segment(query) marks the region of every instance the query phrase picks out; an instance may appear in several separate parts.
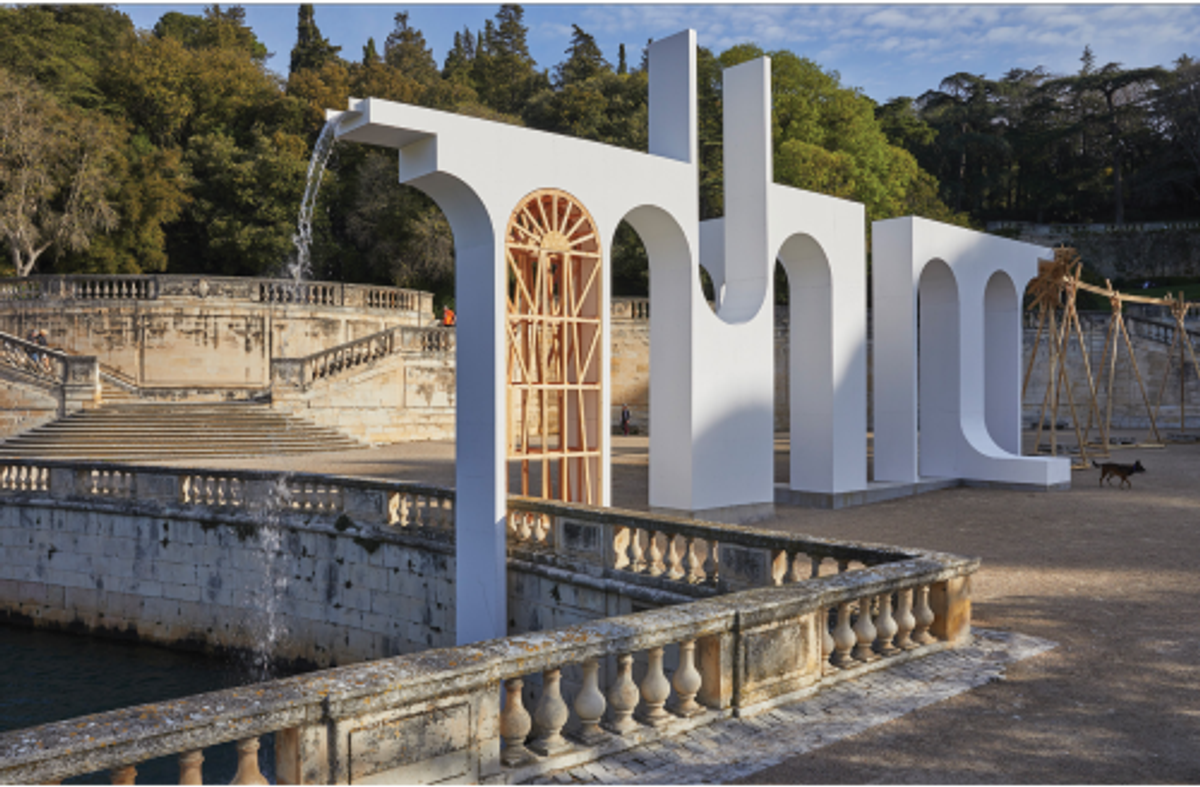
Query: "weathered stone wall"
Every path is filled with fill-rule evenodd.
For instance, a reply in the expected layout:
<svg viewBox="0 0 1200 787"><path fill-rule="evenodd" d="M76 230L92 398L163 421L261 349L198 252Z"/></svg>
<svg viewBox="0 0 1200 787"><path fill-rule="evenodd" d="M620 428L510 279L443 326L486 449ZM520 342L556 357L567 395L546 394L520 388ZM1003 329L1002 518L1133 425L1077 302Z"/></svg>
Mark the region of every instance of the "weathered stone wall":
<svg viewBox="0 0 1200 787"><path fill-rule="evenodd" d="M650 360L649 343L650 339L648 318L636 319L630 317L627 310L623 313L614 308L613 317L610 324L611 348L611 388L612 424L619 425L622 405L628 405L631 415L631 425L643 434L648 431L649 417L649 366Z"/></svg>
<svg viewBox="0 0 1200 787"><path fill-rule="evenodd" d="M0 331L23 337L31 328L46 329L50 345L75 354L92 355L143 387L266 388L270 383L270 359L305 356L394 326L418 323L418 314L405 312L308 305L302 306L215 299L208 300L164 298L118 304L45 300L9 302L0 311Z"/></svg>
<svg viewBox="0 0 1200 787"><path fill-rule="evenodd" d="M169 506L156 512L132 503L10 502L0 507L0 621L137 638L172 647L255 651L262 646L279 658L327 666L455 645L454 557L452 544L431 542L341 519L335 526L293 515L205 517ZM541 630L630 612L659 606L636 588L553 567L518 561L509 570L510 633ZM278 638L264 646L272 630Z"/></svg>
<svg viewBox="0 0 1200 787"><path fill-rule="evenodd" d="M1179 347L1171 354L1170 339L1154 340L1138 334L1144 328L1127 320L1134 335L1131 339L1135 361L1152 409L1161 403L1156 420L1161 431L1179 432L1180 368ZM1112 389L1112 425L1117 428L1148 428L1151 424L1142 390L1124 342L1120 340L1118 346L1116 372ZM1104 314L1084 319L1084 343L1088 350L1088 361L1093 378L1099 386L1099 418L1106 417L1110 360L1104 361L1109 319ZM1049 380L1048 345L1044 335L1024 398L1023 422L1026 427L1037 424ZM1073 336L1066 355L1066 366L1077 414L1086 425L1091 398L1083 354ZM1183 375L1188 429L1200 428L1200 384L1187 356ZM1036 330L1027 328L1024 333L1024 368L1027 367L1037 336ZM1071 417L1070 405L1066 391L1061 391L1058 420L1069 424ZM1093 425L1099 419L1093 414Z"/></svg>
<svg viewBox="0 0 1200 787"><path fill-rule="evenodd" d="M1152 279L1156 277L1200 277L1200 229L1195 222L1185 222L1114 225L1041 225L1013 222L1002 224L989 225L989 230L1026 242L1047 246L1067 245L1078 249L1087 270L1110 279Z"/></svg>
<svg viewBox="0 0 1200 787"><path fill-rule="evenodd" d="M370 444L382 444L428 440L453 440L455 435L455 386L454 355L450 353L443 356L392 355L381 358L363 367L357 372L326 379L306 390L276 383L272 391L272 408L300 416L319 425L334 428Z"/></svg>
<svg viewBox="0 0 1200 787"><path fill-rule="evenodd" d="M22 378L19 372L0 366L0 439L31 429L54 420L61 414L62 404L58 396L46 387Z"/></svg>

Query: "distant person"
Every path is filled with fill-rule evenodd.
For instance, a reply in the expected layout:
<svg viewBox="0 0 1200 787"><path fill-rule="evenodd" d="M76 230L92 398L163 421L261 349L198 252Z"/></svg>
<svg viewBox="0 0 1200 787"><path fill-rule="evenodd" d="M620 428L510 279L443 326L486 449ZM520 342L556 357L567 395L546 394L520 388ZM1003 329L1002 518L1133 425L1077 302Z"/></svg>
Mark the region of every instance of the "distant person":
<svg viewBox="0 0 1200 787"><path fill-rule="evenodd" d="M453 327L456 323L456 316L454 311L448 307L444 307L443 314L443 325L447 327Z"/></svg>
<svg viewBox="0 0 1200 787"><path fill-rule="evenodd" d="M631 414L627 404L623 404L621 414L621 427L624 435L628 436L630 432Z"/></svg>
<svg viewBox="0 0 1200 787"><path fill-rule="evenodd" d="M48 347L48 338L45 330L42 329L38 331L34 340L36 344L43 348ZM39 359L42 366L46 371L51 371L50 359L48 353L40 353Z"/></svg>

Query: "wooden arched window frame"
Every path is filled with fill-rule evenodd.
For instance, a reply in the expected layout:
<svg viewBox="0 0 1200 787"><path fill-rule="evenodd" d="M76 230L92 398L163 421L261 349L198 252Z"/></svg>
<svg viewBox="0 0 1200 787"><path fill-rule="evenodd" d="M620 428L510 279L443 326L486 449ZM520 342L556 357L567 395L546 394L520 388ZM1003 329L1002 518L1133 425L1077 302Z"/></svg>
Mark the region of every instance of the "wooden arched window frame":
<svg viewBox="0 0 1200 787"><path fill-rule="evenodd" d="M599 505L602 476L601 449L605 421L602 417L602 308L604 280L601 247L593 217L573 196L560 190L542 189L525 196L510 216L505 235L505 251L509 274L507 320L507 364L509 431L509 459L520 462L520 494Z"/></svg>

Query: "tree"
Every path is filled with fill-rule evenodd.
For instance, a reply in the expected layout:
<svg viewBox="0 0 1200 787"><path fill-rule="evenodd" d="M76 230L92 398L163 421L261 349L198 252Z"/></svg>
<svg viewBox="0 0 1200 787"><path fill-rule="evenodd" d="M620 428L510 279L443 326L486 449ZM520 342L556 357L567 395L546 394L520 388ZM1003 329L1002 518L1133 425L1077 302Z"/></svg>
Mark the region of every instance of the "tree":
<svg viewBox="0 0 1200 787"><path fill-rule="evenodd" d="M1089 47L1085 52L1083 69L1079 75L1052 81L1047 87L1061 86L1078 95L1097 95L1103 98L1103 110L1087 119L1103 128L1106 134L1106 157L1112 172L1114 220L1118 225L1125 221L1123 180L1128 139L1136 125L1145 118L1149 95L1147 87L1166 78L1164 70L1158 67L1125 70L1119 63L1109 63L1097 70L1092 64Z"/></svg>
<svg viewBox="0 0 1200 787"><path fill-rule="evenodd" d="M29 80L14 77L0 69L0 236L6 243L17 276L28 276L47 249L70 250L87 248L95 232L115 227L116 214L108 198L110 162L117 155L112 126L98 117L85 118L80 111L64 107Z"/></svg>
<svg viewBox="0 0 1200 787"><path fill-rule="evenodd" d="M569 55L567 60L555 67L555 85L560 88L584 81L602 72L611 70L611 66L604 58L593 36L585 32L578 25L572 24L573 31L570 45L564 52Z"/></svg>
<svg viewBox="0 0 1200 787"><path fill-rule="evenodd" d="M1164 135L1185 165L1191 168L1193 178L1200 178L1200 63L1183 54L1175 63L1175 69L1168 74L1164 74L1159 88L1153 97L1155 112L1163 128ZM1194 195L1200 196L1194 185L1190 189Z"/></svg>
<svg viewBox="0 0 1200 787"><path fill-rule="evenodd" d="M289 68L289 74L304 69L319 70L327 63L336 61L340 46L335 46L322 36L315 22L313 4L300 4L298 14L297 41L292 50ZM371 43L373 50L373 39Z"/></svg>
<svg viewBox="0 0 1200 787"><path fill-rule="evenodd" d="M511 115L521 115L528 98L542 88L534 69L535 62L529 53L526 39L528 30L523 23L523 8L519 5L507 4L501 6L494 20L487 20L475 52L473 79L481 101L499 112Z"/></svg>
<svg viewBox="0 0 1200 787"><path fill-rule="evenodd" d="M422 33L408 24L408 12L398 12L395 16L395 28L388 36L385 43L384 59L386 63L408 77L422 84L431 84L441 78L431 51L427 46Z"/></svg>
<svg viewBox="0 0 1200 787"><path fill-rule="evenodd" d="M205 49L214 48L235 50L247 55L261 66L270 54L245 23L245 12L241 6L232 6L223 11L219 5L207 6L202 17L174 12L167 12L153 28L154 35L160 38L174 38L190 49Z"/></svg>

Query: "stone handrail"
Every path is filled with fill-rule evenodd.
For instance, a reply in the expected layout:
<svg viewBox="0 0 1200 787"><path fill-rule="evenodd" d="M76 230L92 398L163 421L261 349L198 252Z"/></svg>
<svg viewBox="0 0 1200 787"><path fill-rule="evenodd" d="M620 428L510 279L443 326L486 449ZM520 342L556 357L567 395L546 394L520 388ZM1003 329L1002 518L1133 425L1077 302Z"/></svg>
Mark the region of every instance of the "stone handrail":
<svg viewBox="0 0 1200 787"><path fill-rule="evenodd" d="M431 293L392 287L329 282L247 277L229 277L176 274L150 274L146 275L50 275L0 279L0 302L47 300L155 300L174 297L221 298L263 303L300 304L416 312L431 317L433 301Z"/></svg>
<svg viewBox="0 0 1200 787"><path fill-rule="evenodd" d="M0 331L0 364L24 373L33 377L40 381L54 386L61 385L65 380L68 355L60 351L28 341Z"/></svg>
<svg viewBox="0 0 1200 787"><path fill-rule="evenodd" d="M568 767L732 715L748 715L806 697L822 687L952 646L970 636L969 578L979 561L935 553L800 537L722 525L514 498L509 509L519 516L555 517L551 531L567 531L572 522L612 524L654 533L674 532L786 555L803 550L839 560L838 572L807 578L794 576L795 563L767 575L769 585L580 625L392 658L34 727L0 735L0 782L43 783L107 769L115 782L132 783L139 763L151 758L178 754L181 783L200 783L204 749L237 740L240 764L235 784L258 779L258 737L274 733L279 783L411 782L445 780L517 782L551 770ZM237 509L281 482L272 474L53 462L6 462L0 468L0 496L147 499L226 510ZM452 492L432 487L320 476L292 476L278 494L284 506L307 512L345 515L452 533ZM427 499L407 511L369 492ZM856 557L879 562L854 572L841 565ZM634 683L633 662L644 665L642 681ZM567 535L559 546L593 541Z"/></svg>
<svg viewBox="0 0 1200 787"><path fill-rule="evenodd" d="M455 333L453 328L397 326L299 358L276 358L271 360L271 380L306 389L316 381L332 377L391 355L413 353L425 355L450 353L455 347Z"/></svg>
<svg viewBox="0 0 1200 787"><path fill-rule="evenodd" d="M650 311L650 299L639 297L614 297L611 301L611 315L613 319L623 319L639 321L649 320Z"/></svg>
<svg viewBox="0 0 1200 787"><path fill-rule="evenodd" d="M787 534L743 526L731 526L663 515L510 496L508 506L509 542L526 548L532 556L565 557L599 567L613 576L651 578L666 589L679 590L688 586L709 587L720 591L782 585L818 576L826 559L845 572L853 563L868 567L907 558L911 552L883 545L865 545Z"/></svg>

